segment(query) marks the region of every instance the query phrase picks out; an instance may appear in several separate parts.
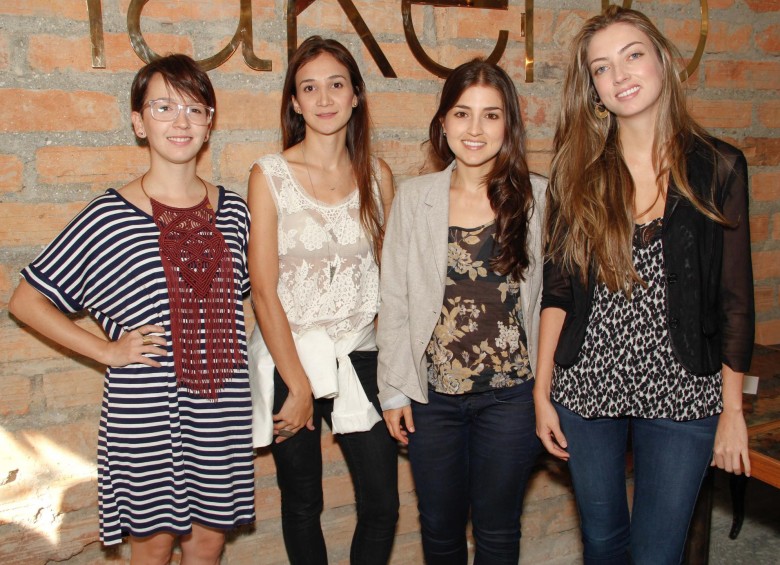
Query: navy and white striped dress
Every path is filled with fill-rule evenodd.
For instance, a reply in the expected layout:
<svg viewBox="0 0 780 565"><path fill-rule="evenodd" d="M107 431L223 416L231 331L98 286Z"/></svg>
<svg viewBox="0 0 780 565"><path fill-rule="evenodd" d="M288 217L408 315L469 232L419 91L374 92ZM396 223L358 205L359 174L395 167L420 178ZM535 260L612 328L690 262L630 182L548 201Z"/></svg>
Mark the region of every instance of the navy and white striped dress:
<svg viewBox="0 0 780 565"><path fill-rule="evenodd" d="M219 392L217 401L199 397L177 386L171 340L168 292L158 245L159 231L151 216L130 204L112 188L91 202L22 273L26 280L65 313L88 310L103 327L111 340L117 340L122 333L150 323L166 328L168 358L154 357L163 364L159 369L140 364L108 368L105 375L98 447L100 538L106 545L117 544L128 534L141 537L160 532L189 534L192 522L223 530L254 521L254 483L251 426L251 403L246 366L236 371ZM250 290L246 258L249 224L248 209L239 196L220 187L215 223L233 254L237 335L246 360L246 341L242 295Z"/></svg>

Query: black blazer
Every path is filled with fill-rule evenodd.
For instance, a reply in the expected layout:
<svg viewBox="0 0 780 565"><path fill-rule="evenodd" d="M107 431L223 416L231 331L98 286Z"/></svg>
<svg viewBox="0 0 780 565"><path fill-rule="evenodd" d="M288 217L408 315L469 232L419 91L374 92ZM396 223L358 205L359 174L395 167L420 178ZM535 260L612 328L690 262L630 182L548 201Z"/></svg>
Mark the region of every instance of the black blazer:
<svg viewBox="0 0 780 565"><path fill-rule="evenodd" d="M688 181L697 194L706 195L713 191L717 206L732 226L721 226L700 213L671 184L665 208L662 241L667 288L666 317L673 352L682 366L694 374L711 374L720 370L723 363L738 373L748 371L752 354L755 321L748 207L748 185L747 164L742 151L720 140L711 139L715 152L697 139L687 156ZM577 276L563 271L558 264L549 260L545 262L542 307L558 307L567 312L554 358L557 364L567 368L577 361L584 338L595 289L595 273L592 268L586 287Z"/></svg>

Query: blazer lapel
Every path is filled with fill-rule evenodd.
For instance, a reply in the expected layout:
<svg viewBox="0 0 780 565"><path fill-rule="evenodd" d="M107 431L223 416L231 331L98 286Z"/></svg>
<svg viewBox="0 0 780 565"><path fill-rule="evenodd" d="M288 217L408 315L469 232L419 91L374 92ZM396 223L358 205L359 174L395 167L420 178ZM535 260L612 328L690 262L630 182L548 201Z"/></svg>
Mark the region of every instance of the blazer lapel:
<svg viewBox="0 0 780 565"><path fill-rule="evenodd" d="M428 226L429 246L432 252L434 266L443 286L446 281L448 246L449 208L449 192L451 175L454 163L435 176L428 192L424 199L424 203L427 209L425 214Z"/></svg>
<svg viewBox="0 0 780 565"><path fill-rule="evenodd" d="M533 315L533 310L534 302L538 297L540 277L535 274L540 272L542 267L533 263L537 257L541 257L541 213L535 205L533 213L529 219L527 234L527 243L529 256L532 263L527 270L524 278L520 283L520 290L521 300L524 322L529 316Z"/></svg>

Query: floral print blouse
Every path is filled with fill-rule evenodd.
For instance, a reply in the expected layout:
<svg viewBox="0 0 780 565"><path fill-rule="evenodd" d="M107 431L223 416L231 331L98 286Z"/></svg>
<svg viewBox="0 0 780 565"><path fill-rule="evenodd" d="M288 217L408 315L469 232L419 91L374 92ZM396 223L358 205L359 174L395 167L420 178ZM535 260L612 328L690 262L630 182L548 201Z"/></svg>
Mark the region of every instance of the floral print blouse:
<svg viewBox="0 0 780 565"><path fill-rule="evenodd" d="M469 229L451 226L449 232L447 277L444 298L440 316L426 351L428 362L428 379L430 388L440 393L449 394L477 393L521 384L532 377L519 297L520 282L490 270L490 259L494 256L495 221L481 226Z"/></svg>

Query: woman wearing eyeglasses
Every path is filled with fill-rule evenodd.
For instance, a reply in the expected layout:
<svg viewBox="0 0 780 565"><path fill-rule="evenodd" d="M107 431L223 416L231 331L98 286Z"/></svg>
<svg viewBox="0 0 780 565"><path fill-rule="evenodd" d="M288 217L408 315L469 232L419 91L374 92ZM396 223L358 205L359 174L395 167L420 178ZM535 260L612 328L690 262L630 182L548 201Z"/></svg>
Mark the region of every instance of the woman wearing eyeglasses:
<svg viewBox="0 0 780 565"><path fill-rule="evenodd" d="M245 204L236 194L202 180L196 173L196 158L209 138L216 100L209 78L187 55L173 55L155 60L137 72L131 91L132 124L137 137L149 146L149 170L119 190L110 189L92 201L22 273L23 279L9 302L9 310L23 322L60 345L106 366L98 445L98 480L101 541L109 546L129 535L132 564L169 563L174 540L179 537L184 563L218 563L227 530L254 520L251 414L242 297L249 290L246 261L249 215ZM102 326L106 336L96 336L76 324L67 314L88 310Z"/></svg>

